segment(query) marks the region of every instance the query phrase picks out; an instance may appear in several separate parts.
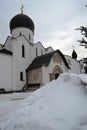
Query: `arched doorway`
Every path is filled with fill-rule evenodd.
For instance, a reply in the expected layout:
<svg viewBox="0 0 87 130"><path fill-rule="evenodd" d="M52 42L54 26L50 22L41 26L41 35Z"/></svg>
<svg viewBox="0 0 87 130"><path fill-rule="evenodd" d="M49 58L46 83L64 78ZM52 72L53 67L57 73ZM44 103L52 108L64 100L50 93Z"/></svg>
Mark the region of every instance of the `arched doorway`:
<svg viewBox="0 0 87 130"><path fill-rule="evenodd" d="M52 73L50 75L50 81L51 81L58 78L61 73L63 73L63 72L60 66L56 65L53 69Z"/></svg>
<svg viewBox="0 0 87 130"><path fill-rule="evenodd" d="M55 75L55 79L57 79L59 77L59 73L56 73Z"/></svg>

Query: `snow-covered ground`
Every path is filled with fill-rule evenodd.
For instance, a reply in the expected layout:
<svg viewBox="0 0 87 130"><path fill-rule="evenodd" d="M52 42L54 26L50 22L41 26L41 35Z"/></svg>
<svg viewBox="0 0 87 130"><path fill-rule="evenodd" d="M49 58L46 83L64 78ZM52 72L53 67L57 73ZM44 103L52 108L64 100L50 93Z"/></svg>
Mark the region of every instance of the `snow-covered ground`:
<svg viewBox="0 0 87 130"><path fill-rule="evenodd" d="M12 93L10 94L1 94L0 97L0 119L5 115L6 115L10 112L16 109L23 101L23 99L24 99L30 95L30 93Z"/></svg>
<svg viewBox="0 0 87 130"><path fill-rule="evenodd" d="M17 109L10 113L6 116L1 119L0 120L0 130L87 130L87 75L83 75L69 74L65 73L67 74L61 74L59 78L56 80L51 82L45 86L44 86L40 89L34 92L29 96L25 99L24 98L23 103L18 106L17 105Z"/></svg>

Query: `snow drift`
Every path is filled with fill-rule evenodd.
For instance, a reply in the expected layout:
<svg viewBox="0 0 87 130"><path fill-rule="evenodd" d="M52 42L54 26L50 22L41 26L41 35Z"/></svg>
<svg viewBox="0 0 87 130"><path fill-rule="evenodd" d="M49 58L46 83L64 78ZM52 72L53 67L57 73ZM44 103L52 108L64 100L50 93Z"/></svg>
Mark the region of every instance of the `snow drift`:
<svg viewBox="0 0 87 130"><path fill-rule="evenodd" d="M31 94L29 97L25 99L18 109L14 111L2 119L0 121L0 130L87 130L87 75L82 75L70 74L64 73L66 74L61 74L59 78L56 80L51 82L45 86Z"/></svg>

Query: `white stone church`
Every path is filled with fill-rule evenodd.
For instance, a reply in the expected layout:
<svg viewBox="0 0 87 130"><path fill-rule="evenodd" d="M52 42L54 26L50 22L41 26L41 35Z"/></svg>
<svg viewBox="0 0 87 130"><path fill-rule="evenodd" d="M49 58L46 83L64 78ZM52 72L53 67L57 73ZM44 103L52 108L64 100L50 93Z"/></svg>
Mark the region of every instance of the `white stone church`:
<svg viewBox="0 0 87 130"><path fill-rule="evenodd" d="M28 87L38 86L40 87L51 81L59 76L60 73L68 72L69 73L76 73L78 74L83 72L85 70L82 70L82 64L76 60L77 56L75 50L73 50L72 57L65 55L59 50L54 51L52 47L45 48L42 44L41 42L34 43L34 32L35 26L33 21L26 15L22 13L20 13L13 17L10 22L10 28L11 36L8 36L5 42L5 43L0 45L0 87L1 91L3 89L6 91L19 91L24 89L26 85Z"/></svg>

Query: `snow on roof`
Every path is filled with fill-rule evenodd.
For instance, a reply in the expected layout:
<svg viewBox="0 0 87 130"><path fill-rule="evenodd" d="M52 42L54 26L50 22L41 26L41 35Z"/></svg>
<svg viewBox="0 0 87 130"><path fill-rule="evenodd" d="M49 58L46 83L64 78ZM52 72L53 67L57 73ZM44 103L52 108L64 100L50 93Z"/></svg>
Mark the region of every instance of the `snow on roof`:
<svg viewBox="0 0 87 130"><path fill-rule="evenodd" d="M19 107L19 108L0 120L0 130L78 130L87 130L87 75L82 75L70 74L64 73L66 74L61 74L59 78L49 83L45 86L41 88L33 93L27 98L23 101L23 102Z"/></svg>

